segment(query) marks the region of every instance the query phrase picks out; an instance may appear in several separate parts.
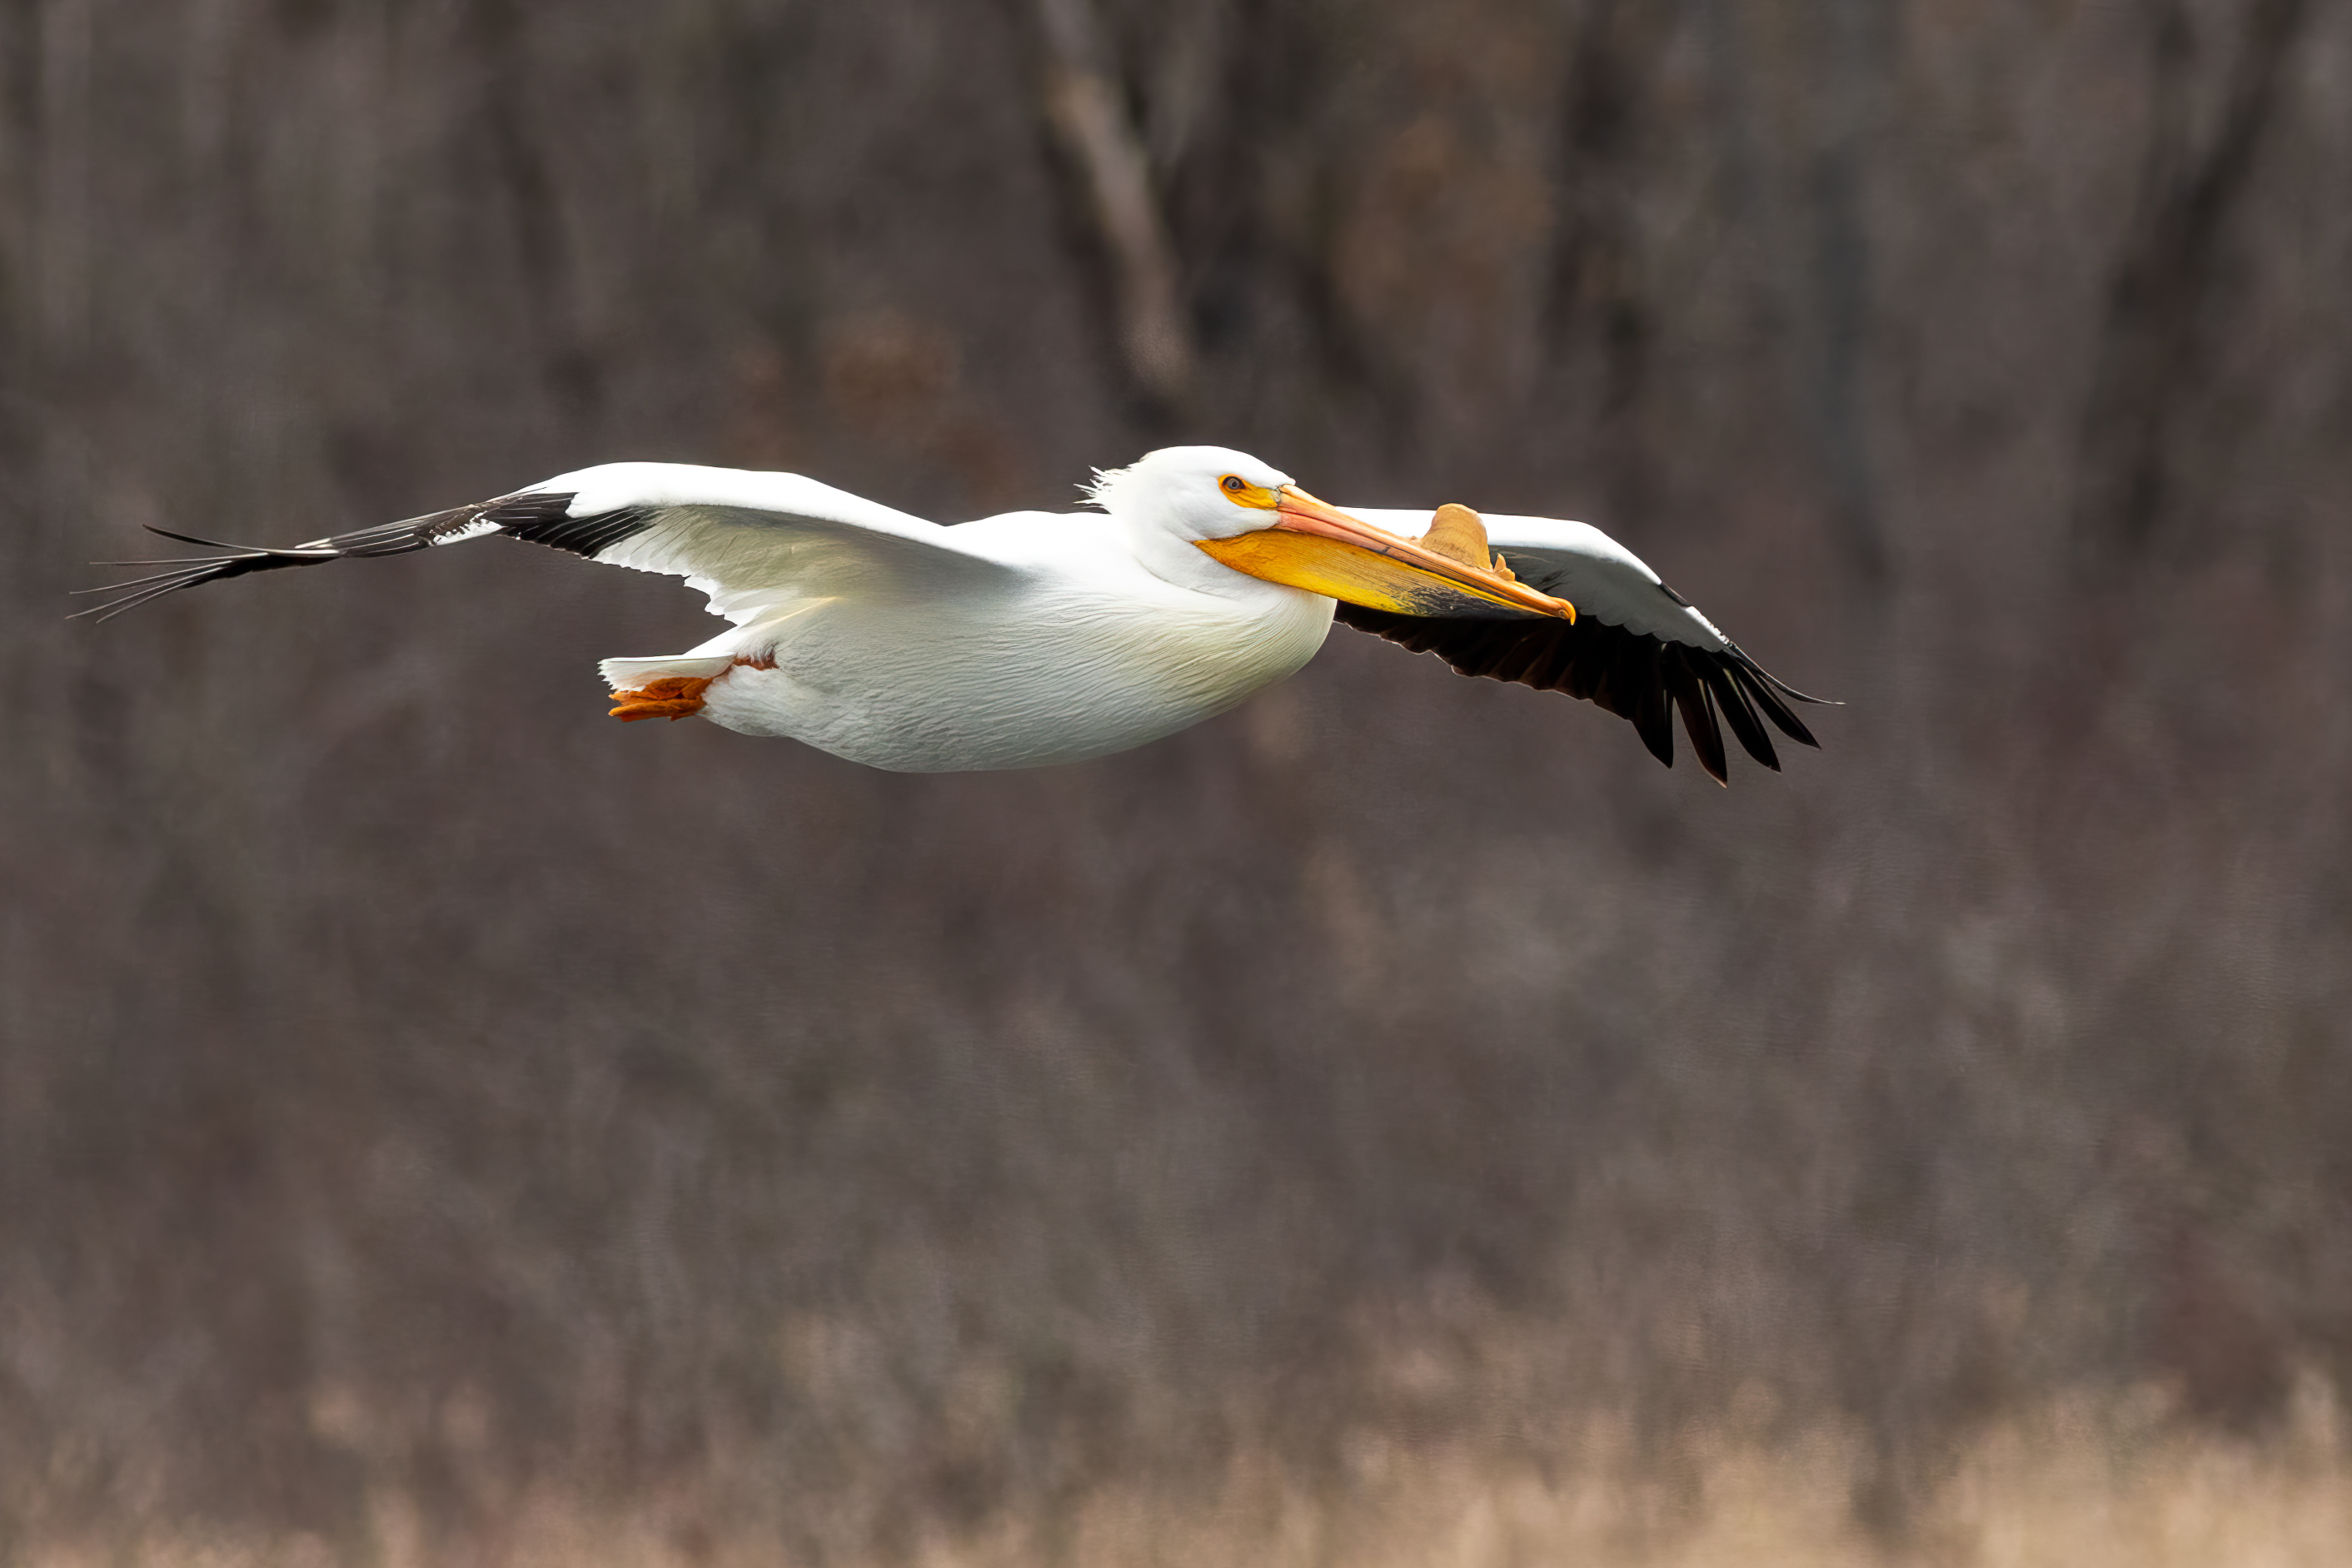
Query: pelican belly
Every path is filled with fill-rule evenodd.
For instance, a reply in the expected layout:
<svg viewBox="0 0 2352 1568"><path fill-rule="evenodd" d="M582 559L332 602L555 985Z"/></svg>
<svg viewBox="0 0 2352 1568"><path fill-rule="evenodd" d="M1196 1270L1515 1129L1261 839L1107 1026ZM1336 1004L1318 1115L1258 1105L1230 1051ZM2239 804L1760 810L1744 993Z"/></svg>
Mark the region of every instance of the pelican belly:
<svg viewBox="0 0 2352 1568"><path fill-rule="evenodd" d="M971 602L931 600L896 603L845 599L806 601L783 616L744 628L730 640L756 664L738 664L707 690L703 716L743 734L791 737L850 760L897 772L1004 769L1076 761L1139 746L1218 714L1301 667L1323 643L1333 615L1330 600L1265 583L1231 598L1173 589L1152 579L1148 591L1090 592L1060 585L1033 586Z"/></svg>

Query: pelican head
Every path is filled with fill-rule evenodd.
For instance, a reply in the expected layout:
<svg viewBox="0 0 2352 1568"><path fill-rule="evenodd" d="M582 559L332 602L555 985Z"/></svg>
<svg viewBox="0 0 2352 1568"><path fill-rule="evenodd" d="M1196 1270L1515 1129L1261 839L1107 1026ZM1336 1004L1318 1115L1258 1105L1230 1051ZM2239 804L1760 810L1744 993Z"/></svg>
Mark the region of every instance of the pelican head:
<svg viewBox="0 0 2352 1568"><path fill-rule="evenodd" d="M1129 467L1099 472L1090 490L1091 498L1103 510L1129 521L1164 529L1189 542L1228 538L1272 526L1279 497L1293 483L1289 476L1260 459L1230 448L1202 445L1168 448L1151 452Z"/></svg>
<svg viewBox="0 0 2352 1568"><path fill-rule="evenodd" d="M1509 616L1538 614L1574 620L1574 610L1564 601L1519 584L1503 570L1429 549L1423 543L1375 528L1306 493L1283 472L1247 454L1214 445L1156 450L1128 468L1099 473L1090 493L1097 506L1132 525L1163 530L1194 545L1224 566L1250 576L1372 608L1417 616Z"/></svg>

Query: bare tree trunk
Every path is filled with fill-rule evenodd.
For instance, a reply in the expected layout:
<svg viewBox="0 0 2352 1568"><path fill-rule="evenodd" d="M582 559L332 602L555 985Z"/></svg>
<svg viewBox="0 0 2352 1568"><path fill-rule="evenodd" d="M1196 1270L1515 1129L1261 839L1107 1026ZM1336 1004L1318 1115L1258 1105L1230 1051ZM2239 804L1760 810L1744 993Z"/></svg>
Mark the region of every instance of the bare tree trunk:
<svg viewBox="0 0 2352 1568"><path fill-rule="evenodd" d="M2109 284L2107 318L2083 425L2079 486L2072 527L2077 560L2088 570L2142 556L2162 532L2174 487L2185 476L2177 445L2217 321L2215 291L2228 233L2266 133L2279 114L2283 72L2306 14L2305 0L2247 0L2231 47L2231 69L2217 126L2203 146L2194 145L2189 87L2200 51L2182 0L2157 0L2150 13L2152 68L2148 132L2137 214Z"/></svg>
<svg viewBox="0 0 2352 1568"><path fill-rule="evenodd" d="M1046 120L1083 186L1088 209L1112 266L1118 340L1128 371L1141 390L1172 412L1183 410L1194 393L1198 361L1181 293L1180 267L1157 197L1146 146L1123 101L1094 0L1034 0L1033 13L1045 51L1043 91Z"/></svg>
<svg viewBox="0 0 2352 1568"><path fill-rule="evenodd" d="M1698 17L1712 83L1724 122L1725 184L1735 243L1756 257L1760 324L1776 349L1836 546L1850 568L1865 582L1883 579L1889 566L1883 533L1869 370L1873 263L1864 207L1864 178L1889 64L1885 17L1873 0L1831 0L1809 10L1810 65L1822 79L1804 83L1801 141L1781 150L1758 99L1757 83L1773 78L1749 39L1746 0L1700 0Z"/></svg>

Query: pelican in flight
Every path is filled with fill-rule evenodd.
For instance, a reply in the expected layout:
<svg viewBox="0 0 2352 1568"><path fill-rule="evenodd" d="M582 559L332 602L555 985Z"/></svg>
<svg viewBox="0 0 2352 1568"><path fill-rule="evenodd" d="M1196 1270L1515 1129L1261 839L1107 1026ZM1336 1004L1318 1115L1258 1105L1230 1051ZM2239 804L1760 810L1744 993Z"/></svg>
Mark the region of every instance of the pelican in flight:
<svg viewBox="0 0 2352 1568"><path fill-rule="evenodd" d="M1475 674L1568 693L1629 719L1662 763L1675 758L1670 710L1677 710L1703 768L1725 779L1724 723L1757 762L1780 767L1765 721L1802 745L1818 745L1789 705L1814 701L1772 677L1633 554L1589 525L1546 518L1333 507L1259 459L1223 447L1160 450L1094 481L1087 513L1018 512L944 527L796 475L655 463L618 463L580 470L486 501L289 548L249 548L152 530L222 554L120 564L163 570L96 591L114 594L85 612L103 619L173 591L242 574L409 552L500 535L566 550L593 561L685 578L733 628L686 653L603 660L620 720L698 716L746 735L790 737L848 759L901 772L1003 769L1070 762L1137 747L1215 716L1300 668L1322 644L1334 618Z"/></svg>

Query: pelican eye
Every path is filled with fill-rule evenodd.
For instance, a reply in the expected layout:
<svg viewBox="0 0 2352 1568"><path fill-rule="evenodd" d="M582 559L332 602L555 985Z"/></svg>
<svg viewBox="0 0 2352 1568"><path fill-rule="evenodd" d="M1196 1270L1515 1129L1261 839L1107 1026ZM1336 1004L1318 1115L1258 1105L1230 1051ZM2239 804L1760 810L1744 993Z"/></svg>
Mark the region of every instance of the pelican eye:
<svg viewBox="0 0 2352 1568"><path fill-rule="evenodd" d="M1276 493L1253 482L1239 474L1228 474L1220 476L1217 482L1229 501L1237 506L1255 509L1277 510L1281 500Z"/></svg>

